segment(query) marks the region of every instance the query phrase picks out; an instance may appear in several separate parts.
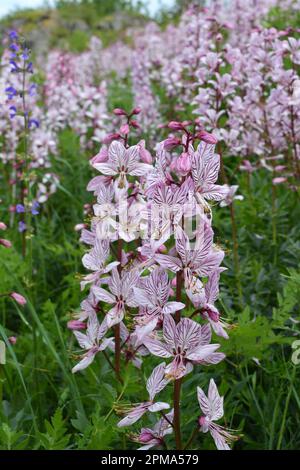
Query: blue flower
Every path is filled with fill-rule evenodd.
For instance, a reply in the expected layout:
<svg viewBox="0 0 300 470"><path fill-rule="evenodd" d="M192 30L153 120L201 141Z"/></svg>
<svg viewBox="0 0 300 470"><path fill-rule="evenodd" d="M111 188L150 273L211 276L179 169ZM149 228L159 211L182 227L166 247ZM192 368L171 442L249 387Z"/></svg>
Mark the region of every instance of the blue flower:
<svg viewBox="0 0 300 470"><path fill-rule="evenodd" d="M21 221L20 221L18 225L18 231L22 233L22 232L26 231L27 227L25 222Z"/></svg>
<svg viewBox="0 0 300 470"><path fill-rule="evenodd" d="M5 91L7 95L9 100L12 100L17 94L17 92L15 88L11 86L5 89Z"/></svg>
<svg viewBox="0 0 300 470"><path fill-rule="evenodd" d="M40 204L36 201L35 200L32 204L32 206L31 211L32 215L38 215L39 213Z"/></svg>
<svg viewBox="0 0 300 470"><path fill-rule="evenodd" d="M18 39L18 35L16 31L12 30L11 32L10 30L9 36L12 41L16 40Z"/></svg>
<svg viewBox="0 0 300 470"><path fill-rule="evenodd" d="M37 89L37 85L34 83L35 84L31 84L29 88L29 91L28 92L30 96L35 96L36 94Z"/></svg>
<svg viewBox="0 0 300 470"><path fill-rule="evenodd" d="M19 213L23 213L25 212L25 208L24 205L20 204L17 204L16 207L16 212Z"/></svg>
<svg viewBox="0 0 300 470"><path fill-rule="evenodd" d="M14 43L13 43L9 46L11 50L16 52L20 49L19 48L18 44Z"/></svg>
<svg viewBox="0 0 300 470"><path fill-rule="evenodd" d="M35 119L30 119L28 123L28 127L29 129L33 127L38 128L39 126L39 121Z"/></svg>
<svg viewBox="0 0 300 470"><path fill-rule="evenodd" d="M10 113L9 115L10 119L12 119L16 116L17 112L17 110L15 106L11 106L9 107Z"/></svg>
<svg viewBox="0 0 300 470"><path fill-rule="evenodd" d="M26 71L29 73L33 73L33 66L32 62L29 62L27 66Z"/></svg>
<svg viewBox="0 0 300 470"><path fill-rule="evenodd" d="M10 60L10 65L12 66L11 71L12 72L17 72L19 71L19 67L15 61L14 60Z"/></svg>
<svg viewBox="0 0 300 470"><path fill-rule="evenodd" d="M29 49L27 48L25 48L22 53L21 56L25 61L29 59L30 53Z"/></svg>

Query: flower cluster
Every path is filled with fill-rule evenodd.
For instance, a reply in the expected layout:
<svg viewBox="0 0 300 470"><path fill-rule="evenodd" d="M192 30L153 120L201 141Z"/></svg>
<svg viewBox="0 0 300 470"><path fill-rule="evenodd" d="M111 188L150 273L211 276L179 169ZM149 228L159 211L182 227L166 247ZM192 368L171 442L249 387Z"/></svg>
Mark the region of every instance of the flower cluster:
<svg viewBox="0 0 300 470"><path fill-rule="evenodd" d="M199 121L171 122L165 127L172 133L158 144L154 164L144 144L129 145L130 133L137 127L134 116L141 111L136 109L129 113L119 108L114 110L114 114L125 120L120 129L104 139L106 143L90 164L101 173L90 182L88 187L96 196L90 228L82 227L81 240L90 247L83 259L83 265L91 272L83 277L81 285L84 290L89 284L89 293L81 305L81 310L69 324L84 352L72 372L83 370L91 364L97 354L101 354L112 366L118 380L122 382L123 366L131 362L140 369L144 358L157 357L165 360L155 367L147 382L148 400L128 408L120 407L117 411L125 415L119 423L119 427L132 425L149 412L162 414L154 429L143 428L138 435L130 435L133 440L142 444L143 449L164 445L165 436L174 432L177 449L183 448L180 415L181 385L183 378L199 367L218 363L226 357L220 350L220 345L212 340L212 331L223 338L229 338L226 329L229 325L222 320L215 304L218 297L218 285L224 253L220 247L214 243L210 201L221 201L228 195L229 187L217 184L220 158L214 151L216 138L204 130ZM201 408L206 416L199 418L198 430L204 432L210 431L218 449L225 449L234 438L230 432L213 422L223 416L222 400L211 381L208 398L203 398L201 388L198 392ZM156 395L172 385L174 389L173 403L156 400Z"/></svg>

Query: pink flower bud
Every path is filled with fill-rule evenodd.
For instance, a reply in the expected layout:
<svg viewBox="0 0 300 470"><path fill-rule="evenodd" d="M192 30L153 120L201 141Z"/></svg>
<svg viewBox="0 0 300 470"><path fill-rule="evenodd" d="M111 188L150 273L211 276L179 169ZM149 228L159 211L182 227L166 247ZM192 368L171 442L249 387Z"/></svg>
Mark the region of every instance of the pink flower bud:
<svg viewBox="0 0 300 470"><path fill-rule="evenodd" d="M128 135L130 131L130 128L128 124L125 124L121 126L120 130L120 134Z"/></svg>
<svg viewBox="0 0 300 470"><path fill-rule="evenodd" d="M276 165L274 169L276 172L280 172L284 170L285 170L286 166L284 165Z"/></svg>
<svg viewBox="0 0 300 470"><path fill-rule="evenodd" d="M8 338L8 340L11 345L15 345L17 341L17 338L14 336L12 336Z"/></svg>
<svg viewBox="0 0 300 470"><path fill-rule="evenodd" d="M0 245L4 246L6 248L10 248L12 247L12 243L8 240L4 239L0 239Z"/></svg>
<svg viewBox="0 0 300 470"><path fill-rule="evenodd" d="M140 128L140 126L136 120L132 120L131 119L130 124L133 128L138 129Z"/></svg>
<svg viewBox="0 0 300 470"><path fill-rule="evenodd" d="M173 130L182 130L184 127L182 123L175 121L170 121L168 124L168 128L172 129Z"/></svg>
<svg viewBox="0 0 300 470"><path fill-rule="evenodd" d="M190 171L191 167L191 162L190 155L187 153L185 152L180 155L176 162L176 167L178 171L181 175L185 175Z"/></svg>
<svg viewBox="0 0 300 470"><path fill-rule="evenodd" d="M111 134L107 134L102 141L105 144L110 144L112 141L120 139L120 134L116 133L109 133Z"/></svg>
<svg viewBox="0 0 300 470"><path fill-rule="evenodd" d="M25 297L18 293L14 292L13 291L10 295L10 297L14 299L19 305L24 306L27 302L25 298Z"/></svg>
<svg viewBox="0 0 300 470"><path fill-rule="evenodd" d="M197 133L197 138L198 138L208 144L212 144L213 145L217 144L218 141L214 135L202 130Z"/></svg>
<svg viewBox="0 0 300 470"><path fill-rule="evenodd" d="M0 230L6 230L7 228L6 224L2 222L0 222Z"/></svg>
<svg viewBox="0 0 300 470"><path fill-rule="evenodd" d="M78 320L70 320L67 324L67 328L74 331L79 330L86 329L87 327L86 323L83 322Z"/></svg>
<svg viewBox="0 0 300 470"><path fill-rule="evenodd" d="M142 109L139 107L137 107L133 109L131 113L132 115L136 115L141 113Z"/></svg>
<svg viewBox="0 0 300 470"><path fill-rule="evenodd" d="M192 121L184 120L186 121L184 121L180 124L182 124L182 127L186 127L192 124Z"/></svg>
<svg viewBox="0 0 300 470"><path fill-rule="evenodd" d="M181 140L179 138L173 137L168 137L168 138L164 140L164 147L166 150L170 150L177 146L181 144Z"/></svg>
<svg viewBox="0 0 300 470"><path fill-rule="evenodd" d="M277 178L273 178L272 183L275 185L281 184L287 181L287 178L285 177L275 177Z"/></svg>
<svg viewBox="0 0 300 470"><path fill-rule="evenodd" d="M125 110L121 108L115 108L113 111L114 114L118 116L127 116L127 114Z"/></svg>
<svg viewBox="0 0 300 470"><path fill-rule="evenodd" d="M165 253L169 250L167 248L164 244L162 245L158 248L158 252L161 253Z"/></svg>
<svg viewBox="0 0 300 470"><path fill-rule="evenodd" d="M171 281L171 283L172 287L176 287L177 280L175 276Z"/></svg>

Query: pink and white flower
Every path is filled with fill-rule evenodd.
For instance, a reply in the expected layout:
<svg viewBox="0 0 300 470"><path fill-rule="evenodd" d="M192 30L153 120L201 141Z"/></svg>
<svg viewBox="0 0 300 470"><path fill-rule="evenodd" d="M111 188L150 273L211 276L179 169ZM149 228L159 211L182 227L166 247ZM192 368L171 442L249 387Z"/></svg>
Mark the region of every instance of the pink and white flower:
<svg viewBox="0 0 300 470"><path fill-rule="evenodd" d="M223 405L223 398L219 394L215 382L211 378L209 386L208 395L207 397L201 388L197 386L197 394L200 408L204 415L199 418L199 424L201 432L205 433L209 432L214 440L218 450L230 450L229 444L238 438L232 434L225 428L215 423L215 422L222 418L224 414Z"/></svg>
<svg viewBox="0 0 300 470"><path fill-rule="evenodd" d="M149 400L138 405L130 410L128 414L118 423L118 427L128 426L131 425L137 421L148 411L152 412L156 412L161 410L170 409L170 404L163 402L154 402L154 399L157 394L165 388L169 381L169 380L165 378L165 362L155 367L155 368L147 381L146 388L148 392L149 396Z"/></svg>

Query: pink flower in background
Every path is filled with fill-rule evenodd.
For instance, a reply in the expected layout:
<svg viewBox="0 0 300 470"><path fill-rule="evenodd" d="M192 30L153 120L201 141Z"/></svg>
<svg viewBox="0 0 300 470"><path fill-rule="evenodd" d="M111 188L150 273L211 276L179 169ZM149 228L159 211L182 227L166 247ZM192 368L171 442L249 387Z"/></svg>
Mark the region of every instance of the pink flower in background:
<svg viewBox="0 0 300 470"><path fill-rule="evenodd" d="M12 243L9 240L5 239L1 239L0 237L0 245L4 246L6 248L10 248L12 247Z"/></svg>
<svg viewBox="0 0 300 470"><path fill-rule="evenodd" d="M18 293L14 292L13 291L10 295L10 297L16 301L19 305L24 306L27 302L25 298L25 297Z"/></svg>
<svg viewBox="0 0 300 470"><path fill-rule="evenodd" d="M241 201L245 198L241 195L236 195L236 193L238 189L239 186L237 185L231 185L233 186L228 186L228 191L225 197L220 203L220 207L223 207L228 206L232 204L234 200L241 200Z"/></svg>
<svg viewBox="0 0 300 470"><path fill-rule="evenodd" d="M8 338L8 340L11 345L15 345L17 342L17 338L14 336L12 336Z"/></svg>

